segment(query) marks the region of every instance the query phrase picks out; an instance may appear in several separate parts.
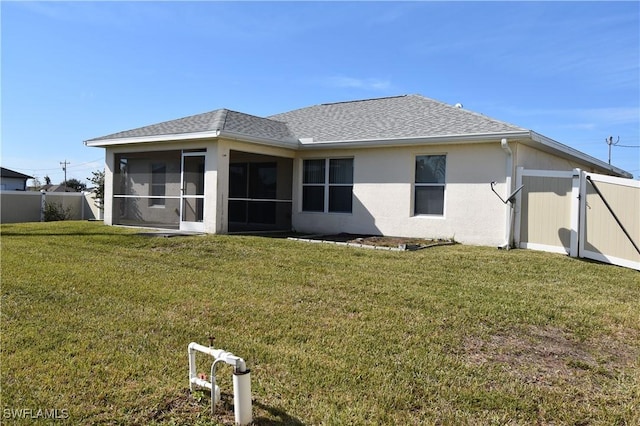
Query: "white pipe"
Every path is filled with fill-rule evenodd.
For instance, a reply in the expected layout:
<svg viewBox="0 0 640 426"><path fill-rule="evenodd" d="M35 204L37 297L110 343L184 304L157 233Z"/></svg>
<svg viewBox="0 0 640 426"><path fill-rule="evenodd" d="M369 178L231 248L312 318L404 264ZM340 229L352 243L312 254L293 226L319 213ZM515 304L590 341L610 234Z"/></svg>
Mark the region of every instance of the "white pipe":
<svg viewBox="0 0 640 426"><path fill-rule="evenodd" d="M513 153L509 146L506 138L501 138L501 146L507 155L505 179L505 199L508 199L512 189L511 179L512 181ZM505 233L505 241L501 248L509 249L511 246L512 234L513 212L512 203L505 203L506 209L507 209L505 213L506 218Z"/></svg>
<svg viewBox="0 0 640 426"><path fill-rule="evenodd" d="M235 423L239 425L245 425L252 422L252 408L251 395L250 372L246 367L245 361L229 352L219 349L215 349L192 342L188 345L189 363L189 382L190 390L193 392L195 386L206 388L211 390L212 405L212 413L216 402L220 400L220 388L216 385L215 376L215 365L219 362L224 362L234 367L233 385L234 391L234 403ZM196 366L196 352L201 352L209 355L214 358L214 363L212 364L210 381L197 377Z"/></svg>
<svg viewBox="0 0 640 426"><path fill-rule="evenodd" d="M252 412L251 389L250 373L248 370L243 373L234 373L233 378L234 402L234 414L236 423L240 425L245 425L252 422Z"/></svg>
<svg viewBox="0 0 640 426"><path fill-rule="evenodd" d="M246 363L242 358L238 357L231 353L220 349L216 349L209 347L204 346L194 342L189 344L189 352L191 355L192 351L198 351L209 355L216 359L222 360L224 362L232 366L240 372L244 372L246 369Z"/></svg>

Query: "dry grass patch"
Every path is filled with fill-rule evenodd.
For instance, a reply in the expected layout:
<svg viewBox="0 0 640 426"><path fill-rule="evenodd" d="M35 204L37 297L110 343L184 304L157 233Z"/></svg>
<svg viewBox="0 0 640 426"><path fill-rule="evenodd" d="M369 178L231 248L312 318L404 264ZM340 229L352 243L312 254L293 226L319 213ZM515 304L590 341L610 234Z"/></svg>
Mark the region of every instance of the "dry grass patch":
<svg viewBox="0 0 640 426"><path fill-rule="evenodd" d="M476 337L467 337L464 342L464 354L470 364L481 366L491 364L498 365L522 382L539 386L556 386L564 384L579 387L594 385L591 374L585 372L595 372L606 378L613 378L622 370L631 368L640 355L640 349L621 340L615 339L610 336L603 336L585 341L576 341L572 335L558 328L532 326L524 330L513 331L508 333L489 336L486 340Z"/></svg>

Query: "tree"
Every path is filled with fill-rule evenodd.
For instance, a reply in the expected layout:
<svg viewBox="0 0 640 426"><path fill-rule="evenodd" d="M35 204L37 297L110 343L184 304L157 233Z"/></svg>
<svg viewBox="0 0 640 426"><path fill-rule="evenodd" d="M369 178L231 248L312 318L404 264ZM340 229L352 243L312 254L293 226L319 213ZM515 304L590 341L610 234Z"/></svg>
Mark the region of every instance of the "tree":
<svg viewBox="0 0 640 426"><path fill-rule="evenodd" d="M83 183L78 180L78 179L73 178L66 181L67 182L62 182L61 185L63 185L67 188L71 189L74 192L80 192L86 190L87 185Z"/></svg>
<svg viewBox="0 0 640 426"><path fill-rule="evenodd" d="M51 185L51 178L47 175L44 176L45 184L47 185Z"/></svg>
<svg viewBox="0 0 640 426"><path fill-rule="evenodd" d="M104 184L105 174L104 170L100 170L92 172L93 177L87 178L93 185L92 193L93 192L96 200L96 204L99 208L103 208L104 189Z"/></svg>

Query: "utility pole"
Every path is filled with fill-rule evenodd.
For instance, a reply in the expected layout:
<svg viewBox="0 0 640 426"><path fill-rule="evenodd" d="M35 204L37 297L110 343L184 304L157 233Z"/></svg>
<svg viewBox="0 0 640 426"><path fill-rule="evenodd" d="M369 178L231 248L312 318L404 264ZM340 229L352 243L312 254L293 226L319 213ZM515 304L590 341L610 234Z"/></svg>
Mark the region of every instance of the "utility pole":
<svg viewBox="0 0 640 426"><path fill-rule="evenodd" d="M614 144L613 139L613 138L614 137L610 136L609 137L605 139L605 141L608 145L608 162L610 166L611 164L611 149L612 145L616 145L619 143L620 139L620 137L618 137L616 142Z"/></svg>
<svg viewBox="0 0 640 426"><path fill-rule="evenodd" d="M62 169L64 172L64 180L65 192L67 192L67 175L66 173L67 169L67 165L71 163L66 161L68 160L65 159L64 162L60 162L60 165L62 165Z"/></svg>

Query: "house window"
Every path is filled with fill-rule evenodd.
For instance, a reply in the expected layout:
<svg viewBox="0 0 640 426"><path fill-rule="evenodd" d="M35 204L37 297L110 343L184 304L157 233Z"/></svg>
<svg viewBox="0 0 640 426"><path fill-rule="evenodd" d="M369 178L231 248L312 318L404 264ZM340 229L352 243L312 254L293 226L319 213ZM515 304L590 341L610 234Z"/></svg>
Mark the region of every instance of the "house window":
<svg viewBox="0 0 640 426"><path fill-rule="evenodd" d="M151 175L150 196L159 198L149 198L149 206L165 207L166 183L166 163L151 163Z"/></svg>
<svg viewBox="0 0 640 426"><path fill-rule="evenodd" d="M443 215L444 211L445 180L446 168L446 155L424 155L416 157L415 166L414 215Z"/></svg>
<svg viewBox="0 0 640 426"><path fill-rule="evenodd" d="M340 158L338 159L323 159L303 160L303 178L302 211L313 212L352 213L353 187L353 158Z"/></svg>

